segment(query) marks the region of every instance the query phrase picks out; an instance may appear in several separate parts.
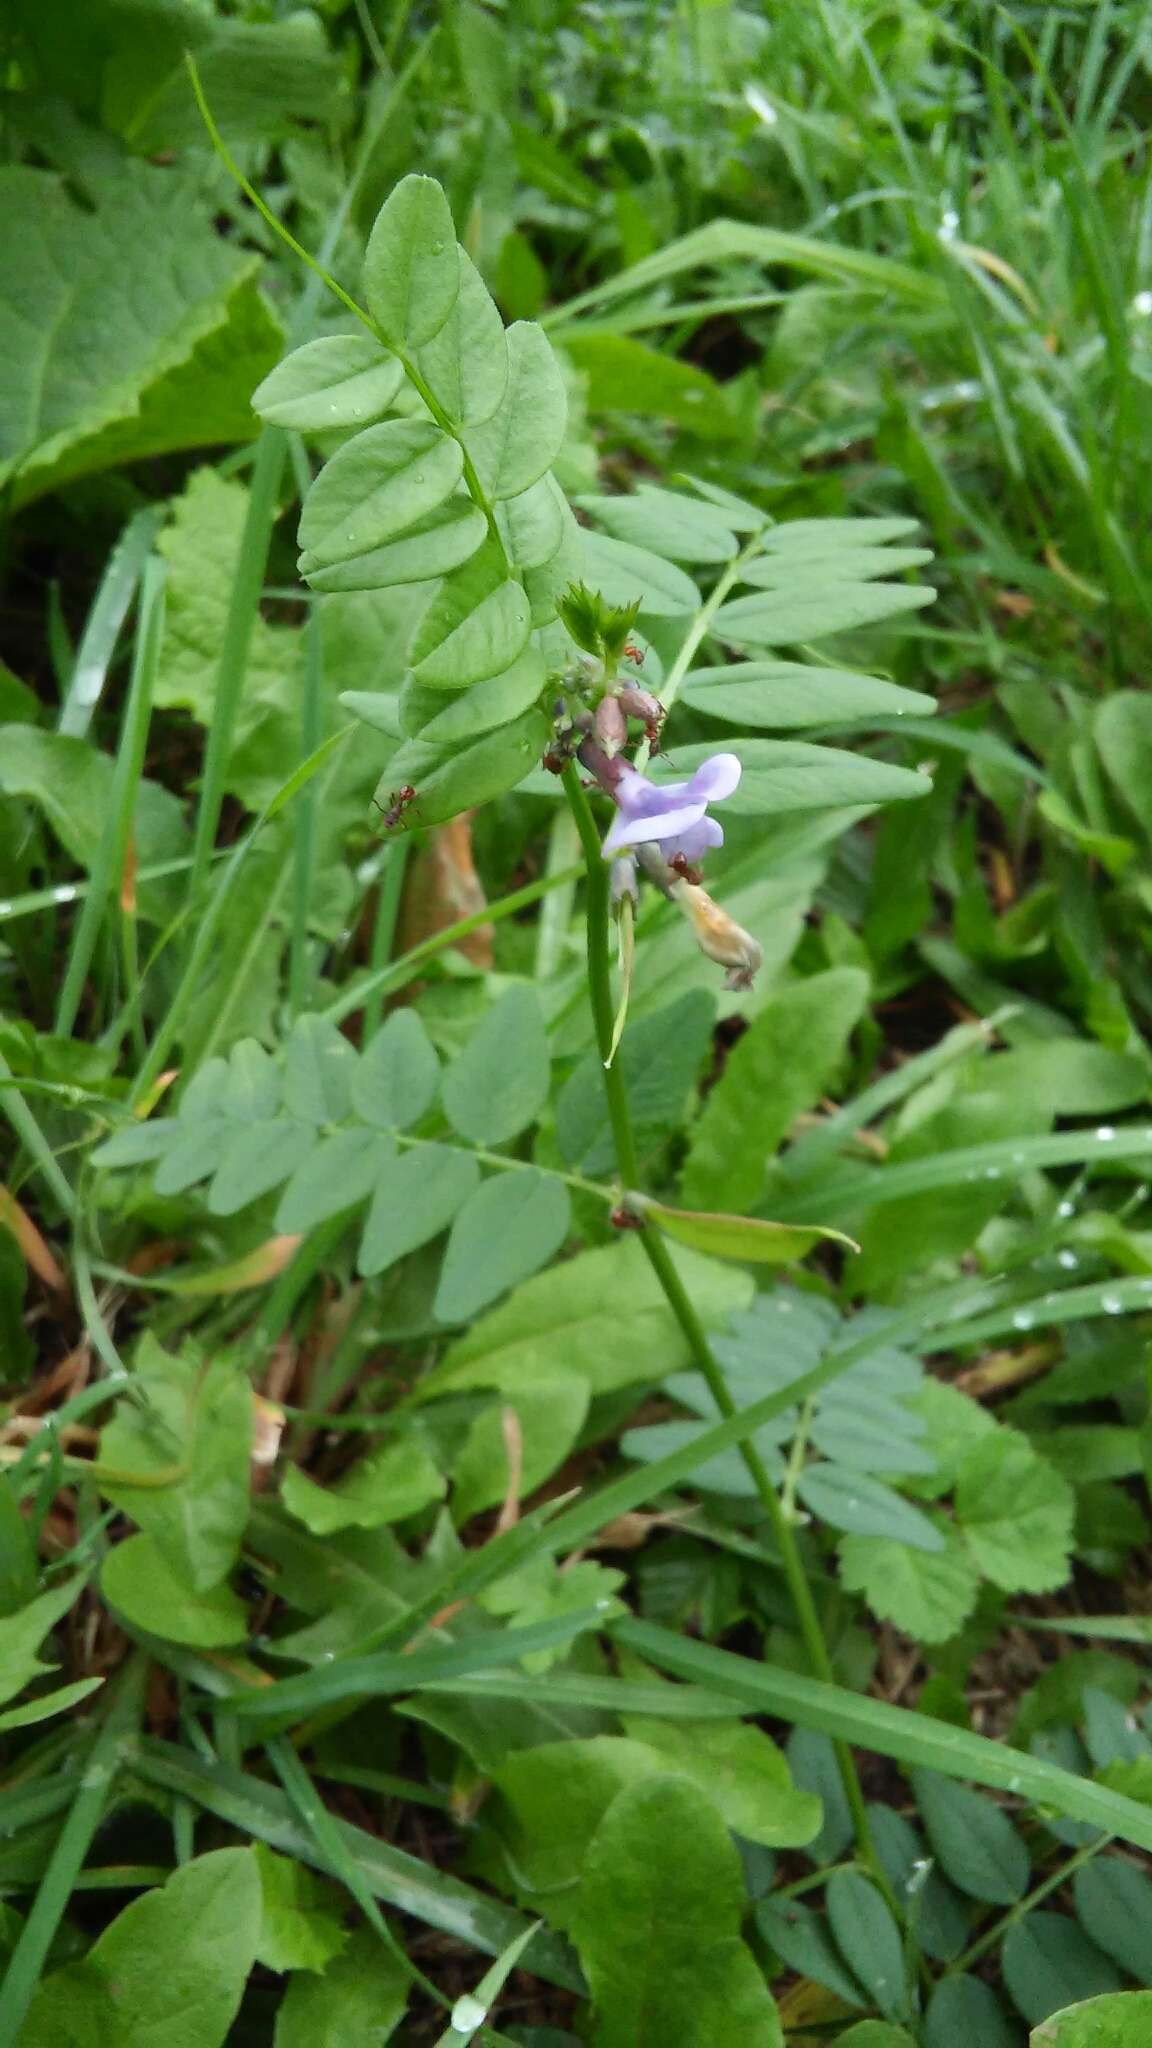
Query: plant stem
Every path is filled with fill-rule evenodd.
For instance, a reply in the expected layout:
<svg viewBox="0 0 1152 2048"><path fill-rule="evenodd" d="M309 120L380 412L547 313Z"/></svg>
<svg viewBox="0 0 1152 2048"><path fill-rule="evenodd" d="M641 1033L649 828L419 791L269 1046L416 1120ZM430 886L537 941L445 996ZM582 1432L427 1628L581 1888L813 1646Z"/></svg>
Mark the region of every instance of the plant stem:
<svg viewBox="0 0 1152 2048"><path fill-rule="evenodd" d="M995 1947L1010 1928L1070 1879L1078 1869L1093 1859L1109 1846L1115 1837L1104 1833L1084 1846L1069 1858L1028 1894L1014 1904L1002 1915L961 1955L948 1965L945 1975L966 1972L988 1952Z"/></svg>
<svg viewBox="0 0 1152 2048"><path fill-rule="evenodd" d="M585 854L588 986L619 1173L626 1192L639 1191L637 1155L622 1064L609 1060L614 1021L610 974L610 877L598 832L575 765L569 761L563 771L564 786ZM753 1443L745 1441L739 1449L769 1523L809 1662L816 1676L834 1685L835 1674L820 1619L799 1551L793 1523L782 1506L769 1473ZM639 1234L642 1247L722 1417L732 1418L738 1411L702 1323L662 1235L650 1225ZM849 1745L839 1742L836 1753L861 1857L878 1874L861 1787Z"/></svg>
<svg viewBox="0 0 1152 2048"><path fill-rule="evenodd" d="M137 1724L142 1704L146 1660L137 1654L122 1673L106 1719L91 1748L73 1802L57 1840L5 1974L0 2002L0 2048L15 2048L23 2033L23 2024L52 1943L113 1790L125 1746Z"/></svg>

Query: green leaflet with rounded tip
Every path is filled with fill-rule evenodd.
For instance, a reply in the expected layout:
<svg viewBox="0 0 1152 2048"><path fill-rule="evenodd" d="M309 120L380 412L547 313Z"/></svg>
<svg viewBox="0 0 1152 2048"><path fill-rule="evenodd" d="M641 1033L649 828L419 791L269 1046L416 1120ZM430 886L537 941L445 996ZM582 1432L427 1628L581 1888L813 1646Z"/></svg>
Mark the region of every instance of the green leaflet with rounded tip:
<svg viewBox="0 0 1152 2048"><path fill-rule="evenodd" d="M535 703L544 689L545 669L539 649L530 643L510 666L501 673L487 677L445 702L442 692L420 689L410 677L401 696L400 713L405 730L420 734L430 745L455 746L511 721Z"/></svg>
<svg viewBox="0 0 1152 2048"><path fill-rule="evenodd" d="M562 446L567 422L567 403L563 380L551 346L541 327L521 320L507 329L508 382L501 404L489 421L465 433L465 444L483 488L496 500L512 499L543 478Z"/></svg>
<svg viewBox="0 0 1152 2048"><path fill-rule="evenodd" d="M501 503L497 509L497 522L512 561L520 569L535 569L552 560L563 542L566 534L575 524L566 499L554 477L549 472L522 493Z"/></svg>
<svg viewBox="0 0 1152 2048"><path fill-rule="evenodd" d="M482 543L488 530L484 515L462 494L458 493L388 544L328 567L307 570L306 579L315 591L325 593L353 592L421 582L440 576L464 564Z"/></svg>
<svg viewBox="0 0 1152 2048"><path fill-rule="evenodd" d="M1152 1991L1129 1991L1102 1995L1052 2013L1030 2035L1029 2048L1145 2048L1152 2035Z"/></svg>
<svg viewBox="0 0 1152 2048"><path fill-rule="evenodd" d="M367 1123L382 1130L407 1129L418 1122L432 1105L440 1076L440 1060L417 1011L409 1008L393 1011L362 1052L351 1091L354 1112Z"/></svg>
<svg viewBox="0 0 1152 2048"><path fill-rule="evenodd" d="M531 627L529 600L521 583L508 579L499 583L413 667L415 681L425 688L442 691L460 689L508 669L526 645Z"/></svg>
<svg viewBox="0 0 1152 2048"><path fill-rule="evenodd" d="M784 731L819 726L833 721L935 714L935 699L881 679L849 671L823 669L792 661L740 663L701 669L691 673L681 691L681 700L707 715L742 728Z"/></svg>
<svg viewBox="0 0 1152 2048"><path fill-rule="evenodd" d="M324 336L306 343L283 360L259 385L252 398L252 408L268 423L306 432L360 426L383 415L394 400L404 375L399 361L367 334Z"/></svg>
<svg viewBox="0 0 1152 2048"><path fill-rule="evenodd" d="M582 510L587 511L607 533L624 542L637 544L675 562L720 565L737 553L737 541L718 510L700 500L645 484L634 492L620 496L585 495L576 501Z"/></svg>
<svg viewBox="0 0 1152 2048"><path fill-rule="evenodd" d="M830 578L827 583L775 590L736 599L720 607L714 622L719 637L741 644L762 645L795 644L854 629L919 609L935 600L936 592L932 587L876 582L851 582Z"/></svg>
<svg viewBox="0 0 1152 2048"><path fill-rule="evenodd" d="M459 292L451 312L437 334L421 349L417 361L419 372L452 422L460 427L484 424L494 413L504 397L509 375L508 349L500 313L472 262L463 250L458 248Z"/></svg>
<svg viewBox="0 0 1152 2048"><path fill-rule="evenodd" d="M430 1144L406 1151L384 1165L377 1180L362 1237L357 1270L366 1278L381 1272L443 1231L479 1183L479 1168L471 1154L446 1146Z"/></svg>
<svg viewBox="0 0 1152 2048"><path fill-rule="evenodd" d="M544 1266L562 1246L570 1228L571 1205L567 1187L554 1175L528 1168L487 1178L458 1212L453 1222L434 1304L434 1314L444 1323L465 1323L502 1294Z"/></svg>
<svg viewBox="0 0 1152 2048"><path fill-rule="evenodd" d="M924 565L933 559L933 550L921 548L894 549L874 547L832 549L827 553L784 550L758 558L744 567L739 581L762 590L784 590L807 593L810 586L833 589L842 583L867 583Z"/></svg>
<svg viewBox="0 0 1152 2048"><path fill-rule="evenodd" d="M365 429L339 448L317 477L305 501L299 526L302 574L346 562L397 537L442 504L460 480L463 459L460 444L428 421L393 420Z"/></svg>
<svg viewBox="0 0 1152 2048"><path fill-rule="evenodd" d="M444 191L434 179L412 173L397 184L379 212L369 237L361 279L367 307L383 338L392 346L419 346L431 340L448 319L456 300L460 278L455 228Z"/></svg>
<svg viewBox="0 0 1152 2048"><path fill-rule="evenodd" d="M376 799L386 810L393 792L407 782L416 789L416 797L404 810L392 831L399 832L443 822L518 785L548 744L551 728L545 716L534 707L507 725L500 726L457 752L426 744L422 737L408 741L394 756L377 788Z"/></svg>
<svg viewBox="0 0 1152 2048"><path fill-rule="evenodd" d="M639 599L642 612L654 617L676 617L700 609L700 591L684 571L646 548L611 537L585 530L580 535L584 557L583 579L611 604L631 604Z"/></svg>
<svg viewBox="0 0 1152 2048"><path fill-rule="evenodd" d="M101 1590L107 1602L131 1624L165 1640L196 1648L224 1647L244 1641L248 1632L246 1608L226 1584L198 1594L173 1572L152 1538L138 1533L117 1544L107 1555L101 1573Z"/></svg>

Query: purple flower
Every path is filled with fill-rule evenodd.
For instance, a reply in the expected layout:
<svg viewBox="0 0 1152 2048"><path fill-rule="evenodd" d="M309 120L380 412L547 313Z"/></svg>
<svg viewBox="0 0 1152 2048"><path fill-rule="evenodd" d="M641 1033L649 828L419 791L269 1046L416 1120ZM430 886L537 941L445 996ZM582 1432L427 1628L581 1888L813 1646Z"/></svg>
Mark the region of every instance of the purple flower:
<svg viewBox="0 0 1152 2048"><path fill-rule="evenodd" d="M741 779L741 763L734 754L722 753L707 758L687 782L656 785L627 764L620 767L613 791L619 810L603 844L604 857L610 858L623 848L655 841L666 861L681 856L693 863L710 848L723 844L723 828L707 815L708 804L731 795Z"/></svg>

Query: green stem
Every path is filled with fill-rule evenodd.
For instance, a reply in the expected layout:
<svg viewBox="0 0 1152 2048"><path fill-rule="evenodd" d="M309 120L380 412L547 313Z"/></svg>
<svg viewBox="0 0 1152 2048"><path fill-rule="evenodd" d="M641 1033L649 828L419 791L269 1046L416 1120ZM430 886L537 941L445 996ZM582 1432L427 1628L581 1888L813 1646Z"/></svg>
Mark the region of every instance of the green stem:
<svg viewBox="0 0 1152 2048"><path fill-rule="evenodd" d="M10 1961L0 1994L0 2048L15 2048L23 2035L23 2024L51 1946L109 1800L125 1746L138 1721L142 1705L145 1659L136 1655L120 1679L108 1716L92 1745L78 1788Z"/></svg>
<svg viewBox="0 0 1152 2048"><path fill-rule="evenodd" d="M569 761L563 771L563 783L585 854L588 988L598 1044L604 1068L604 1083L619 1172L626 1190L639 1192L637 1156L622 1065L608 1064L614 1023L610 973L610 878L598 832L575 765ZM802 1638L814 1673L828 1683L836 1683L835 1672L797 1544L793 1523L784 1511L768 1471L752 1442L743 1442L739 1449L771 1528ZM662 1236L651 1225L640 1232L640 1243L723 1419L734 1417L738 1410L698 1314ZM835 1750L861 1856L879 1878L861 1787L849 1746L838 1742Z"/></svg>
<svg viewBox="0 0 1152 2048"><path fill-rule="evenodd" d="M1083 1847L1063 1863L1029 1894L1015 1903L987 1929L965 1952L949 1965L945 1975L965 1972L997 1945L1010 1928L1059 1888L1081 1867L1101 1853L1115 1838L1109 1835L1101 1835Z"/></svg>

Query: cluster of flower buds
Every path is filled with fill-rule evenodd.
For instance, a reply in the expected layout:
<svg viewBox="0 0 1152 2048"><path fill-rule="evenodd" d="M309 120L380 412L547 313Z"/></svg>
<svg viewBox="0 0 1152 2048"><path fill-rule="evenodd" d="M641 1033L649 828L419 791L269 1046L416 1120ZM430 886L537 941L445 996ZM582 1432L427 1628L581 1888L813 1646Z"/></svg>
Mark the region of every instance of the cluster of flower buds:
<svg viewBox="0 0 1152 2048"><path fill-rule="evenodd" d="M631 637L639 605L613 606L582 584L571 587L559 604L560 615L577 646L595 659L565 673L566 696L557 707L557 739L544 764L558 772L574 754L616 806L616 815L603 843L604 857L612 861L612 896L617 905L637 897L637 865L688 918L701 951L726 970L726 987L747 990L763 960L760 946L701 888L699 863L707 851L724 843L723 827L709 815L709 805L732 795L741 779L741 763L733 753L719 753L704 760L686 782L655 783L625 759L630 719L641 722L649 749L658 751L665 711L658 698L621 669L626 661L639 666L644 653Z"/></svg>

